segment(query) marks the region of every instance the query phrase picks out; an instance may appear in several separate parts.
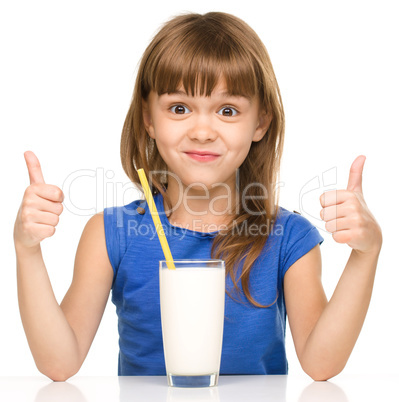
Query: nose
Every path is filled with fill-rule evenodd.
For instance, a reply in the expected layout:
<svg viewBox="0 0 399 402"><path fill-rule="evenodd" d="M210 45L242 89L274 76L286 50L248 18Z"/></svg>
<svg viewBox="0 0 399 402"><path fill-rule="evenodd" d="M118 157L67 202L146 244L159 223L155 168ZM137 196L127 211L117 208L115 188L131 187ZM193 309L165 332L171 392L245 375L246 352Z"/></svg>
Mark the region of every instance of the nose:
<svg viewBox="0 0 399 402"><path fill-rule="evenodd" d="M194 121L193 119L193 124L190 128L188 132L188 137L193 141L201 143L205 143L214 141L217 137L217 133L215 129L212 128L212 120L209 116L205 115L198 116Z"/></svg>

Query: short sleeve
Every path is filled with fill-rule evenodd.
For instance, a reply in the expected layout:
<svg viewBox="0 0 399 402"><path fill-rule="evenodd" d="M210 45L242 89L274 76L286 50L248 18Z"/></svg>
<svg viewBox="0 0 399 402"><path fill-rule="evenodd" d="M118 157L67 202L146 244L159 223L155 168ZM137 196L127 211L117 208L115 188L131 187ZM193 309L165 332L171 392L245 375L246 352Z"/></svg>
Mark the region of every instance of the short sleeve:
<svg viewBox="0 0 399 402"><path fill-rule="evenodd" d="M284 276L286 272L296 261L307 253L317 245L322 243L324 240L316 227L311 224L306 218L298 214L292 213L287 220L284 228L285 234L282 249L283 254L281 257L282 265L281 263L282 277Z"/></svg>
<svg viewBox="0 0 399 402"><path fill-rule="evenodd" d="M121 207L112 207L110 208L105 208L103 213L104 219L104 226L106 246L109 259L113 269L115 279L126 245L125 235L124 232L123 217L121 217Z"/></svg>

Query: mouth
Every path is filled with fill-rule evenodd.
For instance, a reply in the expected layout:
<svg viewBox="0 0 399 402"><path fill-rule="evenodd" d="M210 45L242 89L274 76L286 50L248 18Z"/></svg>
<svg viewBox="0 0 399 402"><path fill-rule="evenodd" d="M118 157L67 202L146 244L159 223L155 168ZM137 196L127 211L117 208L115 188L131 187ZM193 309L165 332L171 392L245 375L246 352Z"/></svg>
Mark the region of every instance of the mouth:
<svg viewBox="0 0 399 402"><path fill-rule="evenodd" d="M213 161L220 157L220 154L210 151L191 150L189 151L185 151L184 153L192 159L193 159L200 162L208 162Z"/></svg>

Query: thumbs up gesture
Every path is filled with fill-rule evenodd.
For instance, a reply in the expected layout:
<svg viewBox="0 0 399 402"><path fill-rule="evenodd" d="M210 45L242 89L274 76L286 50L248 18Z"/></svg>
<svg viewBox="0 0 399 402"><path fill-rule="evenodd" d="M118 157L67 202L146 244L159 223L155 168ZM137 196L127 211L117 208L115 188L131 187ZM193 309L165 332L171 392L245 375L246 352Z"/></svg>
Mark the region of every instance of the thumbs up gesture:
<svg viewBox="0 0 399 402"><path fill-rule="evenodd" d="M365 253L374 252L378 253L381 248L382 242L382 236L381 229L374 217L369 210L364 200L362 186L362 173L366 157L361 155L356 158L351 167L349 175L348 185L346 190L339 190L329 191L321 195L320 202L323 208L320 213L321 219L326 222L325 227L327 231L331 233L335 241L339 243L346 243L354 250Z"/></svg>
<svg viewBox="0 0 399 402"><path fill-rule="evenodd" d="M30 179L30 184L25 191L23 199L16 218L14 229L14 240L16 248L31 248L39 245L42 240L55 234L55 228L59 221L59 217L63 210L62 202L64 198L62 190L56 186L45 183L39 161L35 154L28 150L24 155Z"/></svg>

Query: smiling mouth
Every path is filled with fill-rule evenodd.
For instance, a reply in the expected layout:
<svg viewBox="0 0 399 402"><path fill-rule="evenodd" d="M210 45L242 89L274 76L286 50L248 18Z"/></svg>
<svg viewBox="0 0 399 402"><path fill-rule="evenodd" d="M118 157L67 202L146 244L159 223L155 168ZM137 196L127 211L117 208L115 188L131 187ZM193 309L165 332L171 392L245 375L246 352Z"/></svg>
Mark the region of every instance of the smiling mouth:
<svg viewBox="0 0 399 402"><path fill-rule="evenodd" d="M209 151L197 151L193 150L195 151L188 151L184 153L192 159L193 159L197 161L204 162L208 162L213 161L220 157L220 155Z"/></svg>

